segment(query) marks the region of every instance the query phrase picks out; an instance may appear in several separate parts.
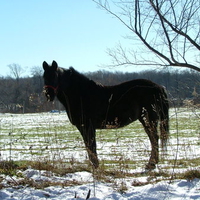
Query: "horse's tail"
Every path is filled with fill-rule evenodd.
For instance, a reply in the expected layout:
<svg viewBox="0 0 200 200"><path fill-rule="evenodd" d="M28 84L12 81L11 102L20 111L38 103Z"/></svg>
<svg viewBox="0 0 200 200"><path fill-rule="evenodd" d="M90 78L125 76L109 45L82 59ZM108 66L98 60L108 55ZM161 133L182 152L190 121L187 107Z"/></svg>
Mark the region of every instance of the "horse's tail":
<svg viewBox="0 0 200 200"><path fill-rule="evenodd" d="M164 150L168 149L166 148L169 136L169 104L167 94L164 88L161 90L163 90L161 96L160 107L159 111L160 121L160 132L161 146L163 150Z"/></svg>

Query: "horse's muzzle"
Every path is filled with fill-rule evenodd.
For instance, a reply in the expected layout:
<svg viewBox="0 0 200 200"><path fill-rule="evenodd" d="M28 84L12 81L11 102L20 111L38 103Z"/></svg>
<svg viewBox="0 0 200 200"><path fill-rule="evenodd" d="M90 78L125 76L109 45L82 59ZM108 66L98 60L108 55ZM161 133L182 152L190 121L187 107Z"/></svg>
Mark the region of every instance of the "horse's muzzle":
<svg viewBox="0 0 200 200"><path fill-rule="evenodd" d="M53 90L46 87L45 86L43 91L46 97L48 102L53 101L55 97L55 94Z"/></svg>

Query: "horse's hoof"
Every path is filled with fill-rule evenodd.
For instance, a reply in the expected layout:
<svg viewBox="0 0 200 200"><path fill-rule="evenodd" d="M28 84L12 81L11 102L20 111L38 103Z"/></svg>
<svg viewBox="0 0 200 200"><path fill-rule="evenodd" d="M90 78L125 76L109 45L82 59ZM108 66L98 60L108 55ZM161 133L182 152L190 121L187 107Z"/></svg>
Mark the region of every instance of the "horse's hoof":
<svg viewBox="0 0 200 200"><path fill-rule="evenodd" d="M156 167L155 163L148 163L145 168L145 171L150 171L155 169Z"/></svg>
<svg viewBox="0 0 200 200"><path fill-rule="evenodd" d="M91 162L92 167L96 169L99 167L99 161L96 157L95 159L92 159Z"/></svg>

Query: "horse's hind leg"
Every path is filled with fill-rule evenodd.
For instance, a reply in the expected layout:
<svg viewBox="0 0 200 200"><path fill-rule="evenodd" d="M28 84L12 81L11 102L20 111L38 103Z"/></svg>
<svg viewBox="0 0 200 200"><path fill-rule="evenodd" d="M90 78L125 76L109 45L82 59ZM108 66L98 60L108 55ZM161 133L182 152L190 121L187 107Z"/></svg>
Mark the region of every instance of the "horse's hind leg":
<svg viewBox="0 0 200 200"><path fill-rule="evenodd" d="M158 124L157 120L153 120L153 121L147 116L143 116L139 119L143 126L150 140L151 146L151 153L149 161L147 165L146 164L146 169L151 170L151 169L155 169L155 165L158 163L159 159L159 146L158 141L159 137L157 131L157 124Z"/></svg>

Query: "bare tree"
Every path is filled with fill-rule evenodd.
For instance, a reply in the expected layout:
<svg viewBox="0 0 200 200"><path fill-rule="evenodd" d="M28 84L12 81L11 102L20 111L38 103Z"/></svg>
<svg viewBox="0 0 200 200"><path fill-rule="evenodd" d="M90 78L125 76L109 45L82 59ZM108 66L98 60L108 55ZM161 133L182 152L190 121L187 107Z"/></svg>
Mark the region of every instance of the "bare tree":
<svg viewBox="0 0 200 200"><path fill-rule="evenodd" d="M44 82L42 75L43 75L43 68L42 70L41 66L34 66L31 68L32 82L36 87L37 85L37 88L35 90L36 93L40 94L42 92L41 89L43 88Z"/></svg>
<svg viewBox="0 0 200 200"><path fill-rule="evenodd" d="M34 76L41 76L42 78L43 72L43 68L42 70L41 66L33 66L30 71L31 71L31 75Z"/></svg>
<svg viewBox="0 0 200 200"><path fill-rule="evenodd" d="M113 2L106 0L93 0L98 6L119 20L132 33L128 38L135 42L136 45L130 50L125 49L120 43L114 50L109 48L108 53L113 58L114 66L125 65L166 66L186 67L200 72L199 62L200 63L200 0L146 0L148 1L140 0L120 0Z"/></svg>
<svg viewBox="0 0 200 200"><path fill-rule="evenodd" d="M18 64L13 63L13 64L8 65L8 66L10 70L11 76L12 76L18 81L23 73L26 71Z"/></svg>

